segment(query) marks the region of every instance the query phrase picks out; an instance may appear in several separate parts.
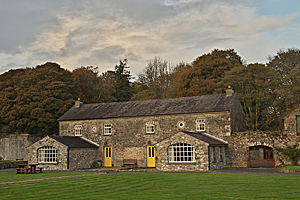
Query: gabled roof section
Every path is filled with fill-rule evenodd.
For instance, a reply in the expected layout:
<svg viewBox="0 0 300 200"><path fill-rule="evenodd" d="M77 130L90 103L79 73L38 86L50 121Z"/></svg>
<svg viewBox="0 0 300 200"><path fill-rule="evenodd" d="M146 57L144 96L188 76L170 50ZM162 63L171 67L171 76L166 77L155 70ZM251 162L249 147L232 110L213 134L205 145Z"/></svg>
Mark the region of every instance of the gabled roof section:
<svg viewBox="0 0 300 200"><path fill-rule="evenodd" d="M51 138L58 141L59 142L71 148L98 148L99 146L80 137L70 136L48 136Z"/></svg>
<svg viewBox="0 0 300 200"><path fill-rule="evenodd" d="M218 138L205 133L196 133L192 132L182 131L184 133L191 136L196 138L207 143L211 145L227 145L227 142L223 140Z"/></svg>
<svg viewBox="0 0 300 200"><path fill-rule="evenodd" d="M57 120L60 121L80 120L91 119L98 119L115 118L126 117L149 116L179 114L198 113L215 112L230 111L234 98L237 98L237 94L233 94L232 96L220 95L210 95L190 97L186 97L169 99L155 100L137 101L121 102L111 103L89 104L83 105L79 107L74 106L70 109L62 116Z"/></svg>

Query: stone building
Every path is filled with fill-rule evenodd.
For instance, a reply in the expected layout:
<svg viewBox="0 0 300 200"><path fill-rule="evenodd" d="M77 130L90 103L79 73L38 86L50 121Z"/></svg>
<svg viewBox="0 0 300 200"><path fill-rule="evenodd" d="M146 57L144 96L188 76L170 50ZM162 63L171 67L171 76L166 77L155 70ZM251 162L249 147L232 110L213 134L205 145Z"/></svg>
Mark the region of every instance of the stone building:
<svg viewBox="0 0 300 200"><path fill-rule="evenodd" d="M124 159L136 159L138 167L155 167L160 170L168 171L181 170L199 171L224 168L229 166L231 162L230 149L229 145L227 141L231 136L233 132L245 131L245 116L237 95L229 88L226 94L200 96L169 99L111 103L91 104L84 104L80 101L76 101L74 106L62 116L58 119L59 125L59 137L67 141L73 138L81 138L85 140L91 141L98 146L97 150L88 152L89 160L82 157L82 162L86 162L86 166L80 165L76 165L77 169L91 166L93 160L102 160L103 166L108 167L116 166L120 168L123 164ZM38 142L28 148L31 161L46 165L50 169L60 168L69 169L74 168L75 164L66 164L71 160L74 155L66 152L69 146L59 141L58 137L50 136ZM39 161L38 148L53 147L57 149L57 156L55 162L49 163ZM83 153L83 147L77 151ZM61 157L58 156L60 152L64 152Z"/></svg>
<svg viewBox="0 0 300 200"><path fill-rule="evenodd" d="M89 168L93 162L97 159L97 151L99 147L97 144L82 137L76 137L72 136L68 137L56 136L47 136L26 148L28 149L28 163L38 163L43 166L44 170L61 170L68 169Z"/></svg>

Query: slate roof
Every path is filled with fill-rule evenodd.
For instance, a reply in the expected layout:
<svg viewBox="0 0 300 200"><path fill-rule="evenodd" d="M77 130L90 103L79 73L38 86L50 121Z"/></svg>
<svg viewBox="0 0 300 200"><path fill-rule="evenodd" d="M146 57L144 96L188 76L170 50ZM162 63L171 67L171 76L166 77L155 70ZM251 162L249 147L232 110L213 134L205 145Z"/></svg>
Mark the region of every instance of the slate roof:
<svg viewBox="0 0 300 200"><path fill-rule="evenodd" d="M58 119L58 121L82 120L89 119L98 119L115 118L126 117L149 116L179 114L199 113L214 112L230 111L234 98L237 98L237 94L234 93L232 96L222 95L224 94L214 95L210 95L190 97L175 98L171 99L152 100L140 101L118 102L111 103L89 104L82 105L79 107L74 106L68 110L65 114Z"/></svg>
<svg viewBox="0 0 300 200"><path fill-rule="evenodd" d="M208 134L196 133L191 132L183 131L182 132L198 139L207 143L211 145L227 145L227 143L207 135Z"/></svg>
<svg viewBox="0 0 300 200"><path fill-rule="evenodd" d="M98 146L85 140L80 137L70 136L50 136L49 134L49 137L54 139L58 141L71 148L98 148Z"/></svg>

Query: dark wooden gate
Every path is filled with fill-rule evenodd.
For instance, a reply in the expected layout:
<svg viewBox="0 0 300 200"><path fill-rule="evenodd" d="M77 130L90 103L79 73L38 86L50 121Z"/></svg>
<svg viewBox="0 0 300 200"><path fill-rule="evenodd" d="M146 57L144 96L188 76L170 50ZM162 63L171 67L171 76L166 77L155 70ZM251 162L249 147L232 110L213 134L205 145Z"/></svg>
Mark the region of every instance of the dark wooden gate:
<svg viewBox="0 0 300 200"><path fill-rule="evenodd" d="M272 149L266 148L262 146L258 146L260 147L255 147L251 149L247 150L247 165L248 169L250 167L256 168L254 167L260 167L273 168L275 167L275 163L274 156L273 157L274 150Z"/></svg>

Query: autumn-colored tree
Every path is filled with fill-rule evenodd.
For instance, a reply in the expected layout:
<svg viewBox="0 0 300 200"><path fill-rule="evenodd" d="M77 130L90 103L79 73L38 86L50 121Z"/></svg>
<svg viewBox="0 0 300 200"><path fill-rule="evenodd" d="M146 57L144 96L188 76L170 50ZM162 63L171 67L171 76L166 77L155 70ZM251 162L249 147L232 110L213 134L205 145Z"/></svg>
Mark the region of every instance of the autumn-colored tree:
<svg viewBox="0 0 300 200"><path fill-rule="evenodd" d="M74 87L71 73L61 68L58 64L52 63L47 63L33 68L12 70L0 76L0 99L1 97L0 106L1 115L0 113L0 131L4 133L25 133L45 135L58 133L58 124L56 120L68 110L73 105L74 99Z"/></svg>
<svg viewBox="0 0 300 200"><path fill-rule="evenodd" d="M237 68L232 69L231 71L227 72L223 79L219 82L218 87L218 93L224 93L227 86L231 86L238 94L244 111L246 116L246 124L247 130L263 130L270 129L272 124L277 117L274 105L275 97L275 91L278 84L278 78L276 74L269 68L262 64L256 64L250 64L246 66L241 66Z"/></svg>
<svg viewBox="0 0 300 200"><path fill-rule="evenodd" d="M277 73L280 78L280 82L276 91L277 96L275 104L278 114L281 115L292 110L299 105L300 95L299 90L300 84L299 86L300 80L299 82L300 74L299 70L300 68L300 49L290 48L286 50L279 50L275 56L268 56L269 61L266 65Z"/></svg>
<svg viewBox="0 0 300 200"><path fill-rule="evenodd" d="M211 94L215 93L216 82L217 83L224 77L225 73L235 68L240 67L244 64L240 56L232 49L225 50L221 50L215 49L211 53L205 54L195 59L192 63L187 69L187 70L183 72L180 78L177 83L177 89L178 87L177 96L193 96L200 95Z"/></svg>

